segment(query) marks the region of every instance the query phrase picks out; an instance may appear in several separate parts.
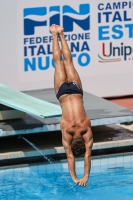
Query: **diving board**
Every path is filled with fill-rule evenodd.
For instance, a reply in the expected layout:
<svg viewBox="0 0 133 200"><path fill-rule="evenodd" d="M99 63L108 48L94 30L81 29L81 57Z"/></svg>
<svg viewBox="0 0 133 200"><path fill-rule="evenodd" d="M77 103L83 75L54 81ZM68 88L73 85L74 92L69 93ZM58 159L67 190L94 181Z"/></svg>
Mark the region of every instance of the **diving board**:
<svg viewBox="0 0 133 200"><path fill-rule="evenodd" d="M0 104L2 104L4 105L20 111L33 115L43 118L54 117L61 116L62 112L60 106L53 104L29 95L18 91L11 88L2 84L0 84Z"/></svg>

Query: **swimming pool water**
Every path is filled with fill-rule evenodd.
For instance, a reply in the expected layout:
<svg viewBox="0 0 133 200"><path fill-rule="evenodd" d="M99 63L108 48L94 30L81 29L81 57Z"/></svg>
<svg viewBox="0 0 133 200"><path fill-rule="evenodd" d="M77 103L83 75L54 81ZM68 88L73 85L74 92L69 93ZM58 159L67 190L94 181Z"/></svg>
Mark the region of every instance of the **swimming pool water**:
<svg viewBox="0 0 133 200"><path fill-rule="evenodd" d="M73 183L67 170L64 170L61 163L56 164L50 164L46 165L42 164L38 165L26 166L15 167L15 168L0 169L0 200L61 200L72 200L76 199L91 200L133 200L133 163L125 166L116 168L106 168L105 170L97 171L92 170L88 184L89 188L80 187L82 186L77 186ZM77 170L79 178L82 177L83 171L83 161ZM101 168L97 165L97 169Z"/></svg>

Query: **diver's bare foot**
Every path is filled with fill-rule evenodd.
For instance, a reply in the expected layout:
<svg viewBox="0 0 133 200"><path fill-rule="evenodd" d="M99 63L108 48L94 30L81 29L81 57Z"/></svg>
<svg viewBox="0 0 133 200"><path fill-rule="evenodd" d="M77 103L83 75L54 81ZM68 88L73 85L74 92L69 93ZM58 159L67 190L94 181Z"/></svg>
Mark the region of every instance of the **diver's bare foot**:
<svg viewBox="0 0 133 200"><path fill-rule="evenodd" d="M63 36L64 32L63 34L64 28L62 26L58 26L58 24L56 27L58 34L62 34Z"/></svg>
<svg viewBox="0 0 133 200"><path fill-rule="evenodd" d="M58 26L54 24L50 26L50 31L52 34L52 36L57 36L58 34L57 27Z"/></svg>

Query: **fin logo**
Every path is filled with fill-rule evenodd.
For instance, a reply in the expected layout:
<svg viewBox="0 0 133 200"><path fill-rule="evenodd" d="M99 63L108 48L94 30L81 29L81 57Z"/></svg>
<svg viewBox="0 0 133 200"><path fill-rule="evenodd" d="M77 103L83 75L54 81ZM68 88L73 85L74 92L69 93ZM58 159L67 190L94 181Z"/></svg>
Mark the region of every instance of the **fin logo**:
<svg viewBox="0 0 133 200"><path fill-rule="evenodd" d="M79 11L77 11L71 7L67 5L62 6L50 6L49 9L46 7L45 7L25 8L24 11L23 15L24 17L24 35L34 35L35 33L35 27L44 26L44 27L48 26L48 27L52 25L52 24L56 24L61 25L60 21L61 22L62 21L62 25L64 28L64 32L72 32L74 29L74 23L76 24L85 31L91 30L90 29L90 4L80 4L79 7ZM61 11L62 8L62 13L61 15ZM62 20L61 19L62 16Z"/></svg>

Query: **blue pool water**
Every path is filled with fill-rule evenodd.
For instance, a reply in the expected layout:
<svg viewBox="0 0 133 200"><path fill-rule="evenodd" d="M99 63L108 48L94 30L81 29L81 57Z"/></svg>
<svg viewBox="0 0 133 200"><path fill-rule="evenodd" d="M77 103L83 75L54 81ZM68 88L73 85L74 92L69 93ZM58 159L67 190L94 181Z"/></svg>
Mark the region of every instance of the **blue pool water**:
<svg viewBox="0 0 133 200"><path fill-rule="evenodd" d="M133 164L131 160L131 165L126 167L116 168L110 168L106 167L105 170L98 171L93 170L93 165L92 170L88 184L89 188L85 188L75 185L72 181L68 172L66 163L49 164L45 165L44 164L28 166L23 166L12 168L6 168L8 169L2 168L0 170L0 200L61 200L72 200L76 199L91 200L133 200ZM82 177L83 171L83 161L77 169L78 177ZM96 166L98 170L101 166Z"/></svg>

